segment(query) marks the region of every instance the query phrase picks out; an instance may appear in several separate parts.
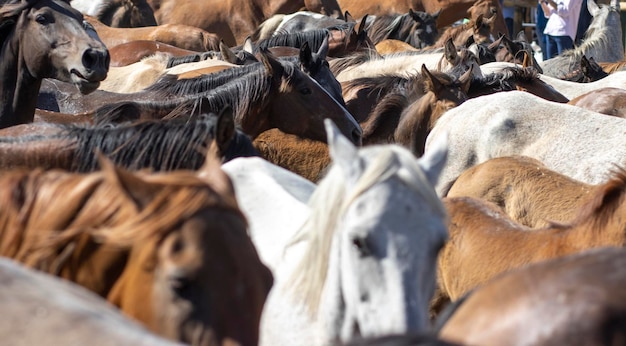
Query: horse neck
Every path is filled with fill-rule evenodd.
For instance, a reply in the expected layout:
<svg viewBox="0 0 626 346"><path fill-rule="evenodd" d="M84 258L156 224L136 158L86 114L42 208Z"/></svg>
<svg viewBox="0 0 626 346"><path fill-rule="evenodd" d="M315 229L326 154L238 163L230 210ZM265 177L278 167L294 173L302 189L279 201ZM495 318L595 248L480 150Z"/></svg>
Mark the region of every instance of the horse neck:
<svg viewBox="0 0 626 346"><path fill-rule="evenodd" d="M15 125L33 122L39 89L41 85L42 79L32 76L26 67L19 41L19 37L15 28L12 33L8 36L0 51L0 55L3 59L0 63L0 75L4 79L0 86L0 99L3 103L0 109L0 128L4 128Z"/></svg>
<svg viewBox="0 0 626 346"><path fill-rule="evenodd" d="M264 20L273 16L277 14L285 14L297 12L299 10L304 6L304 2L295 1L291 0L251 0L250 3L252 7L255 14L260 13L262 14L263 18L258 18L260 19L256 26L257 26ZM237 7L242 6L237 0Z"/></svg>

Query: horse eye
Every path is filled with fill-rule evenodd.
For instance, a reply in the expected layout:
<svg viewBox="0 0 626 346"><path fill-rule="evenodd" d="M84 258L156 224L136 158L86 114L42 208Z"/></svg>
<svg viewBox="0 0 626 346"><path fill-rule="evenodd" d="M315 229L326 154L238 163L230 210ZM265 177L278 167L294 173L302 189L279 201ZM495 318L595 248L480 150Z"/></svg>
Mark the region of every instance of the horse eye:
<svg viewBox="0 0 626 346"><path fill-rule="evenodd" d="M311 89L307 87L303 87L305 88L300 89L300 93L304 95L308 95L312 93Z"/></svg>
<svg viewBox="0 0 626 346"><path fill-rule="evenodd" d="M48 23L47 17L41 14L40 14L38 15L37 15L35 19L37 23L44 25Z"/></svg>
<svg viewBox="0 0 626 346"><path fill-rule="evenodd" d="M356 237L352 239L352 243L353 245L359 253L360 257L366 257L370 255L371 255L371 251L369 247L365 238L360 237Z"/></svg>

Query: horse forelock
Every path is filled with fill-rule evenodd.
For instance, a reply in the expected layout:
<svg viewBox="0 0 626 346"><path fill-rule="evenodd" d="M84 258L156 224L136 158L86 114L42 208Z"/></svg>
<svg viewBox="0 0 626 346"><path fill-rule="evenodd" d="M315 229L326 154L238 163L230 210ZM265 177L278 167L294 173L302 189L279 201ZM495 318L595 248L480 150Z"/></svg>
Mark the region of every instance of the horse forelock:
<svg viewBox="0 0 626 346"><path fill-rule="evenodd" d="M302 297L306 308L311 315L316 315L328 270L332 241L338 224L342 216L356 199L371 188L395 176L403 182L406 186L419 194L433 210L438 217L446 218L447 213L441 201L414 156L408 151L400 146L392 145L378 146L374 145L360 151L359 156L360 161L372 157L371 162L359 178L352 189L348 190L345 179L345 173L334 162L330 168L327 174L321 181L309 201L311 213L308 219L293 239L292 244L301 241L307 241L307 248L291 279L296 283L292 286L294 292Z"/></svg>
<svg viewBox="0 0 626 346"><path fill-rule="evenodd" d="M619 166L612 170L612 175L611 179L599 187L591 200L581 207L578 214L579 215L574 223L586 222L591 221L593 230L600 231L604 230L609 222L615 218L615 214L620 207L626 202L626 169Z"/></svg>
<svg viewBox="0 0 626 346"><path fill-rule="evenodd" d="M16 258L43 269L54 261L63 248L85 235L92 237L96 241L126 249L136 242L153 236L162 237L166 235L183 220L187 219L204 208L218 208L241 214L233 196L220 195L191 171L181 171L169 174L148 176L142 173L132 173L140 180L155 187L152 198L141 208L111 172L103 171L85 175L56 171L35 170L31 172L9 172L1 177L0 199L7 208L3 208L0 220L5 229L10 229L22 238L21 244L13 242L23 247L20 252L24 258Z"/></svg>

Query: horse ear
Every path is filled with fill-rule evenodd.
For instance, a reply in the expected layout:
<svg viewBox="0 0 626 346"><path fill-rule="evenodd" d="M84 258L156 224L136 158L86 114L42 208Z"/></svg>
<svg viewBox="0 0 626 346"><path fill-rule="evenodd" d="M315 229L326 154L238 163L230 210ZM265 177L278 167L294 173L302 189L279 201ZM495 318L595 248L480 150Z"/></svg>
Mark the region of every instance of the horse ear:
<svg viewBox="0 0 626 346"><path fill-rule="evenodd" d="M101 168L106 178L111 180L134 201L139 210L144 209L153 199L156 194L160 191L160 187L149 183L141 179L136 175L121 167L118 167L106 157L98 151L97 158Z"/></svg>
<svg viewBox="0 0 626 346"><path fill-rule="evenodd" d="M433 187L437 184L440 175L446 163L448 154L448 133L445 134L435 139L428 147L424 154L417 162L424 172L428 180Z"/></svg>
<svg viewBox="0 0 626 346"><path fill-rule="evenodd" d="M472 79L473 75L474 65L473 63L469 68L464 74L459 77L459 81L461 84L461 88L463 92L467 95L469 91L471 84Z"/></svg>
<svg viewBox="0 0 626 346"><path fill-rule="evenodd" d="M250 36L248 36L245 40L242 49L245 51L251 54L254 54L255 50L254 44Z"/></svg>
<svg viewBox="0 0 626 346"><path fill-rule="evenodd" d="M431 74L431 72L426 68L425 64L422 64L421 71L422 75L424 79L424 85L425 91L429 90L437 94L442 88L443 86L439 79Z"/></svg>
<svg viewBox="0 0 626 346"><path fill-rule="evenodd" d="M264 64L267 74L270 75L277 76L282 74L284 69L283 65L266 50L264 50L259 53L260 61Z"/></svg>
<svg viewBox="0 0 626 346"><path fill-rule="evenodd" d="M524 50L522 50L523 57L522 68L527 68L530 64L529 53Z"/></svg>
<svg viewBox="0 0 626 346"><path fill-rule="evenodd" d="M482 27L484 18L482 14L481 14L475 19L473 27L476 29Z"/></svg>
<svg viewBox="0 0 626 346"><path fill-rule="evenodd" d="M329 119L325 119L324 122L326 130L329 152L333 162L341 167L344 172L350 173L353 167L352 165L357 155L357 148L346 138L342 135L334 123Z"/></svg>
<svg viewBox="0 0 626 346"><path fill-rule="evenodd" d="M235 125L233 111L232 107L230 105L226 105L220 112L217 117L217 121L216 125L213 130L214 138L220 153L224 153L232 141L234 137L235 133Z"/></svg>
<svg viewBox="0 0 626 346"><path fill-rule="evenodd" d="M515 43L506 36L503 36L501 41L502 43L513 56L515 57L515 56L519 50L519 49Z"/></svg>
<svg viewBox="0 0 626 346"><path fill-rule="evenodd" d="M455 63L458 57L457 51L452 39L453 38L449 38L445 43L444 50L444 55L447 61L452 64L456 64Z"/></svg>
<svg viewBox="0 0 626 346"><path fill-rule="evenodd" d="M519 41L523 42L528 43L528 41L524 31L522 30L517 34L516 39L518 41Z"/></svg>
<svg viewBox="0 0 626 346"><path fill-rule="evenodd" d="M223 197L231 197L232 199L231 203L235 205L237 204L235 197L235 190L231 179L221 168L221 160L216 143L214 140L208 148L205 162L198 172L198 176Z"/></svg>
<svg viewBox="0 0 626 346"><path fill-rule="evenodd" d="M231 49L221 40L219 46L219 50L222 56L223 61L225 61L234 64L238 64L238 59L237 57Z"/></svg>
<svg viewBox="0 0 626 346"><path fill-rule="evenodd" d="M366 23L368 16L367 13L355 27L355 30L359 36L365 32Z"/></svg>
<svg viewBox="0 0 626 346"><path fill-rule="evenodd" d="M587 8L591 15L594 17L600 12L600 9L596 2L593 0L587 0ZM619 5L619 2L618 3Z"/></svg>
<svg viewBox="0 0 626 346"><path fill-rule="evenodd" d="M325 60L327 56L329 49L329 39L327 35L322 42L322 43L316 54L318 59Z"/></svg>
<svg viewBox="0 0 626 346"><path fill-rule="evenodd" d="M473 35L472 35L470 36L469 36L465 44L465 48L469 48L473 44L475 43L475 40Z"/></svg>
<svg viewBox="0 0 626 346"><path fill-rule="evenodd" d="M587 59L585 55L584 54L581 58L581 70L584 75L588 75L590 70L591 70L590 61Z"/></svg>
<svg viewBox="0 0 626 346"><path fill-rule="evenodd" d="M500 37L495 41L490 44L489 43L488 49L493 52L494 51L496 51L502 43L502 42L504 39L505 35L504 35L500 33Z"/></svg>
<svg viewBox="0 0 626 346"><path fill-rule="evenodd" d="M346 22L356 22L356 21L349 12L350 11L345 11L344 16Z"/></svg>
<svg viewBox="0 0 626 346"><path fill-rule="evenodd" d="M300 49L299 56L300 62L303 67L305 67L305 69L309 69L313 63L313 59L310 47L309 46L308 41L305 41Z"/></svg>

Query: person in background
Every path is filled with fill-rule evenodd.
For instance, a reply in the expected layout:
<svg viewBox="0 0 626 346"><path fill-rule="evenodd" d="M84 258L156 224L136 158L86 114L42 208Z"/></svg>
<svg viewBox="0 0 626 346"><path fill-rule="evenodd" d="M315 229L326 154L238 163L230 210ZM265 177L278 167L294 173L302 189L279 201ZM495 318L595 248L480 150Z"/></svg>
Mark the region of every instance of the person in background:
<svg viewBox="0 0 626 346"><path fill-rule="evenodd" d="M574 39L575 41L582 0L558 0L558 3L553 0L539 0L543 11L548 19L543 34L547 35L546 50L546 54L547 60L560 54L564 51L573 48Z"/></svg>
<svg viewBox="0 0 626 346"><path fill-rule="evenodd" d="M539 2L537 5L536 22L535 32L537 37L537 40L542 52L542 58L544 61L548 59L547 56L547 46L546 48L547 40L547 36L543 33L545 29L547 21L547 16L545 16L541 5L541 0Z"/></svg>
<svg viewBox="0 0 626 346"><path fill-rule="evenodd" d="M514 38L514 24L515 6L513 0L502 0L500 3L502 8L502 12L508 32L507 34L510 38Z"/></svg>

